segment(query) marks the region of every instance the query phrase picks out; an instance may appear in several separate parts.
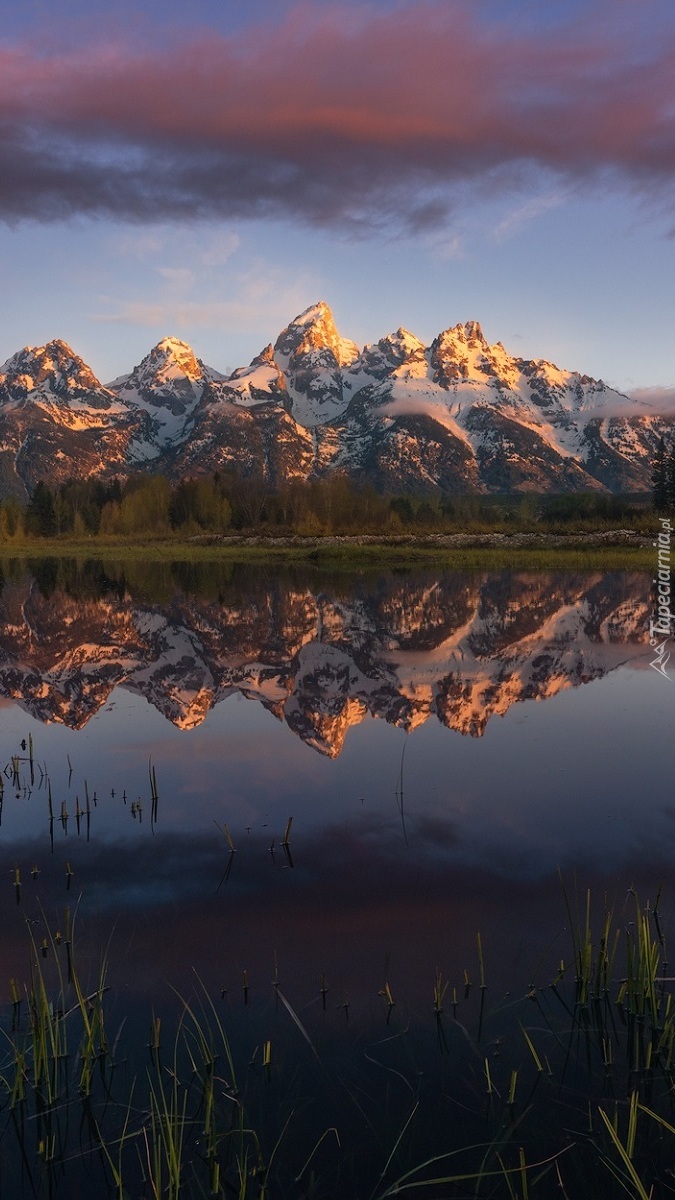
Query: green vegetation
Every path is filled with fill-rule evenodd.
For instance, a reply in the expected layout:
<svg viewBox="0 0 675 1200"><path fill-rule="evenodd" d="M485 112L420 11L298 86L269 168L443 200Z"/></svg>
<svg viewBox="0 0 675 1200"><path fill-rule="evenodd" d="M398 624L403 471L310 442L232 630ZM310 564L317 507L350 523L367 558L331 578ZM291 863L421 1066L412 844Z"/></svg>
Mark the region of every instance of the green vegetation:
<svg viewBox="0 0 675 1200"><path fill-rule="evenodd" d="M71 555L77 559L179 561L303 562L321 569L357 571L429 564L455 569L652 569L652 540L656 518L647 496L619 497L596 493L555 496L488 496L384 497L367 486L357 487L338 475L324 482L290 484L274 492L258 481L218 475L171 486L164 477L138 476L124 484L74 480L53 491L39 482L27 507L10 500L0 503L0 551L6 558ZM619 544L603 543L600 535L613 533L626 531ZM640 546L639 539L650 538L650 546ZM460 537L461 544L441 540ZM633 536L637 544L625 544Z"/></svg>
<svg viewBox="0 0 675 1200"><path fill-rule="evenodd" d="M461 532L506 534L519 531L574 532L620 528L650 533L654 522L648 496L619 497L601 493L578 493L561 496L461 496L439 493L431 497L383 496L367 485L355 485L338 473L323 481L290 483L273 490L261 480L222 474L183 481L173 486L164 476L135 476L125 482L69 481L54 489L39 480L27 505L22 506L14 499L0 503L0 543L13 544L29 539L184 539L201 535L252 534L270 537L282 536L321 537L334 535L417 536Z"/></svg>
<svg viewBox="0 0 675 1200"><path fill-rule="evenodd" d="M265 990L251 987L245 971L242 988L212 992L196 974L184 993L134 1001L116 982L107 949L97 958L79 946L80 917L86 926L86 897L49 919L41 906L25 914L26 977L5 980L0 1018L0 1191L13 1199L103 1194L119 1200L229 1200L342 1200L346 1196L382 1200L393 1196L533 1200L596 1196L650 1200L671 1194L675 1074L675 981L669 972L660 888L652 905L630 892L618 912L561 879L560 920L567 930L562 950L544 952L533 973L514 978L506 996L492 991L489 942L477 932L471 962L453 962L453 939L438 931L446 963L428 969L421 1003L409 1008L401 979L394 990L385 974L366 1018L349 1017L350 1002L335 1003L324 973L316 978L314 995L298 997L282 991L276 958ZM15 790L44 774L30 742L1 772ZM19 865L13 870L11 906L23 911ZM157 774L149 763L148 784L151 803L160 801ZM214 833L232 856L236 848L225 826Z"/></svg>
<svg viewBox="0 0 675 1200"><path fill-rule="evenodd" d="M154 1011L148 1015L146 1045L133 1044L124 1028L111 1029L109 1013L117 1006L105 956L91 979L81 971L73 915L66 908L62 931L51 932L44 916L27 924L29 971L26 983L10 980L0 1072L2 1170L15 1163L11 1195L70 1195L70 1182L85 1173L91 1189L125 1200L143 1196L184 1200L205 1196L259 1200L269 1197L452 1196L545 1200L556 1195L648 1198L667 1193L672 1160L675 1015L658 904L642 906L635 895L618 926L607 909L596 922L590 895L568 897L563 889L570 931L569 957L550 980L515 988L507 1006L488 1004L489 972L479 934L476 959L452 988L439 971L430 978L427 1010L411 1018L384 981L380 1022L354 1036L346 1022L341 1036L326 1039L315 1016L312 1031L273 978L274 1003L248 1013L249 1037L228 1035L226 1023L239 1028L235 1015L197 979L190 997L177 997L171 1026ZM358 1062L358 1087L350 1082L349 1060ZM319 1009L325 1016L327 985L322 977ZM244 984L244 1005L255 1007Z"/></svg>
<svg viewBox="0 0 675 1200"><path fill-rule="evenodd" d="M422 540L409 541L399 540L362 544L358 542L338 543L313 539L305 543L279 545L262 539L255 545L237 541L223 544L217 541L191 542L178 540L100 539L96 541L56 540L40 539L0 546L0 570L8 577L21 561L27 562L37 578L48 580L49 572L46 563L75 562L81 572L100 571L115 578L128 574L132 564L141 572L146 566L163 567L175 574L181 564L222 564L231 569L237 564L255 566L301 567L311 571L343 574L368 572L377 573L428 567L440 570L556 570L585 571L624 570L651 571L655 554L651 546L602 545L587 544L579 537L562 546L542 544L522 547L505 542L498 545L452 547Z"/></svg>

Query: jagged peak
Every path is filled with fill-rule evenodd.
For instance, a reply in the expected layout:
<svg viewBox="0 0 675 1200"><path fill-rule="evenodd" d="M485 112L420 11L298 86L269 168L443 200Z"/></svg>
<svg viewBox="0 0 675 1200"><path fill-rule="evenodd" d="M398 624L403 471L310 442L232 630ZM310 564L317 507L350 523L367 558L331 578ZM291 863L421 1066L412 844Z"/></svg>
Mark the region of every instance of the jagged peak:
<svg viewBox="0 0 675 1200"><path fill-rule="evenodd" d="M153 360L173 360L179 362L189 361L197 363L197 358L191 346L185 342L170 335L161 339L149 352L142 361L143 363Z"/></svg>
<svg viewBox="0 0 675 1200"><path fill-rule="evenodd" d="M274 363L274 348L272 343L268 343L252 361L252 365L256 365L260 364L269 365Z"/></svg>
<svg viewBox="0 0 675 1200"><path fill-rule="evenodd" d="M281 341L290 342L300 345L307 339L314 339L318 337L327 343L339 338L332 311L329 305L324 301L318 301L293 318L281 333L276 345Z"/></svg>
<svg viewBox="0 0 675 1200"><path fill-rule="evenodd" d="M64 339L56 338L51 340L44 345L39 347L25 347L25 351L32 354L37 357L43 357L54 354L61 355L65 355L71 358L78 358L71 346Z"/></svg>
<svg viewBox="0 0 675 1200"><path fill-rule="evenodd" d="M470 320L465 323L464 332L468 343L480 343L487 345L480 323L476 320Z"/></svg>
<svg viewBox="0 0 675 1200"><path fill-rule="evenodd" d="M55 360L60 363L65 359L79 364L83 362L68 343L61 339L56 338L41 346L33 346L27 345L10 357L0 368L0 373L3 373L15 363L24 363L28 360L41 363L47 360Z"/></svg>
<svg viewBox="0 0 675 1200"><path fill-rule="evenodd" d="M42 347L31 348L31 352L36 355L46 355L51 354L66 355L72 358L78 357L70 345L63 339L57 338L51 340Z"/></svg>
<svg viewBox="0 0 675 1200"><path fill-rule="evenodd" d="M61 396L68 393L77 394L88 391L101 392L102 385L88 365L75 352L70 345L61 339L53 339L41 346L26 346L11 357L0 368L0 381L4 386L7 395L20 399L35 391Z"/></svg>
<svg viewBox="0 0 675 1200"><path fill-rule="evenodd" d="M463 324L459 323L441 332L433 342L437 345L459 344L468 348L479 348L484 350L488 348L488 343L485 338L480 323L472 319Z"/></svg>
<svg viewBox="0 0 675 1200"><path fill-rule="evenodd" d="M161 383L171 378L182 377L192 382L202 380L206 375L210 377L212 373L205 369L189 344L175 337L168 336L161 339L135 367L130 375L121 377L114 383L118 386L133 386L139 384Z"/></svg>
<svg viewBox="0 0 675 1200"><path fill-rule="evenodd" d="M278 367L276 366L274 354L274 346L270 343L261 350L260 353L253 358L248 366L237 368L230 375L226 377L226 382L233 383L242 380L246 381L251 379L255 374L258 368L268 368L274 371L278 372Z"/></svg>
<svg viewBox="0 0 675 1200"><path fill-rule="evenodd" d="M424 355L426 350L424 343L404 327L400 326L395 332L387 334L376 343L365 347L360 357L360 364L366 368L378 370L398 367L405 363Z"/></svg>
<svg viewBox="0 0 675 1200"><path fill-rule="evenodd" d="M173 336L169 335L160 340L152 350L168 353L180 354L185 352L194 353L191 346L184 341Z"/></svg>
<svg viewBox="0 0 675 1200"><path fill-rule="evenodd" d="M399 326L395 333L387 335L383 340L387 342L395 342L417 348L424 347L424 343L415 335L404 327Z"/></svg>
<svg viewBox="0 0 675 1200"><path fill-rule="evenodd" d="M331 309L325 301L319 301L294 318L278 337L274 347L278 353L291 357L303 355L315 350L327 349L331 351L340 366L349 365L355 360L359 352L358 347L351 340L342 338L337 329Z"/></svg>
<svg viewBox="0 0 675 1200"><path fill-rule="evenodd" d="M304 326L313 324L317 322L331 322L334 326L334 320L331 308L326 301L320 300L306 309L291 321L289 325Z"/></svg>

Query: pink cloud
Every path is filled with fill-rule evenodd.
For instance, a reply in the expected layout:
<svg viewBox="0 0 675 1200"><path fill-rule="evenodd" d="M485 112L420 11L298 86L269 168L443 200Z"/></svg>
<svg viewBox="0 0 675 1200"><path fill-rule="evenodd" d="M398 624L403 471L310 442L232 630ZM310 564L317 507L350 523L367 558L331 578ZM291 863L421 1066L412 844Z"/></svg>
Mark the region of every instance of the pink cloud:
<svg viewBox="0 0 675 1200"><path fill-rule="evenodd" d="M132 219L185 216L291 215L317 223L368 224L393 217L412 227L439 224L466 185L501 189L522 184L534 169L588 184L611 177L646 193L671 180L675 166L675 121L671 85L675 74L675 35L662 28L651 46L622 26L580 24L525 33L482 22L464 5L428 2L385 11L332 5L292 10L282 23L227 39L219 35L168 48L136 50L116 45L48 57L17 46L0 51L0 216L12 221L26 216L46 220L77 213L108 213Z"/></svg>

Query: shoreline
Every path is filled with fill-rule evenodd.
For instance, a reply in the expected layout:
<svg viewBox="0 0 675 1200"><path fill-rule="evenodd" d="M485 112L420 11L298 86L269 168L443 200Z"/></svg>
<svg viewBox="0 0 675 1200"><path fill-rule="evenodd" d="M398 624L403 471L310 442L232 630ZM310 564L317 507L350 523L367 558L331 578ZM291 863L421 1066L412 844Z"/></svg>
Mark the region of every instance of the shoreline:
<svg viewBox="0 0 675 1200"><path fill-rule="evenodd" d="M286 536L209 534L195 535L186 539L187 544L229 547L265 546L270 548L311 549L377 547L422 549L509 548L524 549L530 547L555 548L576 548L584 546L621 546L627 548L644 548L653 546L654 536L623 529L618 530L579 531L566 534L525 531L504 532L498 531L483 533L465 532L416 535L387 535L371 534L311 536L291 535Z"/></svg>
<svg viewBox="0 0 675 1200"><path fill-rule="evenodd" d="M436 534L383 536L375 534L310 536L292 535L201 534L177 540L166 536L134 538L37 539L0 543L0 562L35 558L145 562L149 564L179 562L224 562L277 567L300 565L317 570L361 571L429 567L450 569L583 570L654 570L654 535L622 529L565 533L531 532L463 532Z"/></svg>

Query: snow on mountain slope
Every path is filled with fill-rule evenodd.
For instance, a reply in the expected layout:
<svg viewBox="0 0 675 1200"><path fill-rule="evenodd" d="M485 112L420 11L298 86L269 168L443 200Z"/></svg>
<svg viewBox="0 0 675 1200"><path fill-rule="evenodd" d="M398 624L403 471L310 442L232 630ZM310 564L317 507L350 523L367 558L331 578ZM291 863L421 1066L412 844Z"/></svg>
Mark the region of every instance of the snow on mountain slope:
<svg viewBox="0 0 675 1200"><path fill-rule="evenodd" d="M398 367L391 373L390 402L384 409L385 413L424 412L467 439L476 452L481 446L481 435L468 419L470 411L476 404L498 409L505 416L532 431L560 457L584 457L583 427L590 420L602 418L605 413L623 417L648 415L643 405L609 389L605 385L574 373L563 371L543 361L531 362L511 357L500 343L488 345L478 322L469 322L464 326L458 325L437 336L424 358Z"/></svg>
<svg viewBox="0 0 675 1200"><path fill-rule="evenodd" d="M249 367L237 369L227 381L232 393L229 397L233 402L248 406L277 400L282 403L288 400L288 395L285 379L281 368L275 360L274 347L270 344L252 362Z"/></svg>
<svg viewBox="0 0 675 1200"><path fill-rule="evenodd" d="M74 476L83 478L123 473L127 469L127 447L139 424L139 418L108 389L103 386L90 369L65 342L55 340L42 347L26 347L4 363L0 371L0 497L10 495L25 499L40 479L58 483Z"/></svg>
<svg viewBox="0 0 675 1200"><path fill-rule="evenodd" d="M123 411L112 392L103 386L90 369L64 341L55 340L41 347L25 347L0 366L0 406L19 405L27 401L64 409L67 405L82 412L89 411L102 414Z"/></svg>
<svg viewBox="0 0 675 1200"><path fill-rule="evenodd" d="M224 469L264 479L275 488L288 479L320 478L336 470L386 491L424 494L439 488L446 492L567 491L595 489L630 492L650 489L653 457L660 438L674 436L675 416L661 416L645 402L622 395L602 382L544 361L511 356L500 342L489 344L476 320L445 329L428 346L402 327L362 349L339 334L329 306L321 301L297 316L250 364L225 377L202 363L185 342L167 336L132 371L105 387L63 341L20 351L0 367L0 495L25 495L39 478L63 479L71 475L122 475L146 467L174 478Z"/></svg>
<svg viewBox="0 0 675 1200"><path fill-rule="evenodd" d="M157 344L129 375L119 377L108 386L129 408L144 411L149 419L149 425L141 436L132 442L129 450L130 456L138 461L146 461L157 457L164 449L182 441L187 434L191 416L202 398L208 384L221 381L223 377L212 369L204 366L187 344L175 338L166 337Z"/></svg>
<svg viewBox="0 0 675 1200"><path fill-rule="evenodd" d="M358 346L338 334L330 308L325 302L319 302L296 317L278 337L273 347L269 346L249 367L235 372L227 382L238 394L242 403L258 403L275 399L281 401L299 424L310 427L332 420L341 415L349 403L352 392L349 382L345 388L344 368L349 368L358 357Z"/></svg>
<svg viewBox="0 0 675 1200"><path fill-rule="evenodd" d="M501 343L489 344L476 320L446 329L428 347L403 327L360 351L339 335L328 306L321 302L298 316L250 367L235 372L225 386L235 389L234 403L247 405L282 404L299 425L315 431L315 473L339 469L395 490L398 475L400 489L423 491L437 485L454 490L615 488L629 490L648 486L647 466L664 425L643 405L580 373L561 370L545 360L529 361L509 355Z"/></svg>
<svg viewBox="0 0 675 1200"><path fill-rule="evenodd" d="M337 365L341 367L350 365L358 356L359 352L355 343L340 336L336 328L332 313L327 303L322 300L315 305L311 306L293 320L280 335L275 344L275 349L280 356L286 356L289 361L297 361L307 355L316 355L319 362L322 357L322 352L329 351Z"/></svg>

